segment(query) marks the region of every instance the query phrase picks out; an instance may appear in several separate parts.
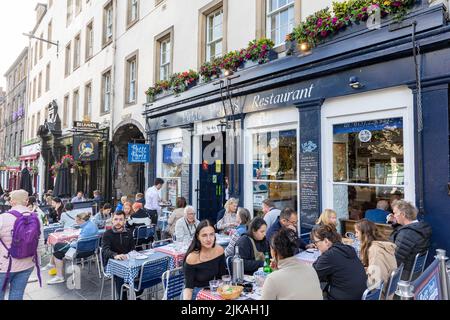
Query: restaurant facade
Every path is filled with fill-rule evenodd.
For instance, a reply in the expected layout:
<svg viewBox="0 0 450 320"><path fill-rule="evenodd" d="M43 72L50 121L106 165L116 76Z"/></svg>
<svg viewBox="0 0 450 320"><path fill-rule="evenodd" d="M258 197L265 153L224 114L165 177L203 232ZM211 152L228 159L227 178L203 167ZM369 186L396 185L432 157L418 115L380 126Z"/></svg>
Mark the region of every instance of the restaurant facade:
<svg viewBox="0 0 450 320"><path fill-rule="evenodd" d="M177 196L185 196L198 210L200 219L208 218L214 221L225 200L233 195L240 200L240 206L248 208L254 215L260 212L262 199L271 198L279 208L292 207L298 211L302 233L310 230L322 210L329 207L336 210L340 219L359 219L380 200L403 198L416 204L422 217L433 227L432 248L450 249L448 214L450 210L449 182L450 178L449 155L449 140L450 28L445 7L441 4L429 7L425 1L416 6L401 23L383 19L380 29L369 29L363 25L351 27L306 53L295 53L195 87L183 93L166 97L146 105L145 115L151 156L147 178L150 185L155 177L165 178L164 199L173 201Z"/></svg>

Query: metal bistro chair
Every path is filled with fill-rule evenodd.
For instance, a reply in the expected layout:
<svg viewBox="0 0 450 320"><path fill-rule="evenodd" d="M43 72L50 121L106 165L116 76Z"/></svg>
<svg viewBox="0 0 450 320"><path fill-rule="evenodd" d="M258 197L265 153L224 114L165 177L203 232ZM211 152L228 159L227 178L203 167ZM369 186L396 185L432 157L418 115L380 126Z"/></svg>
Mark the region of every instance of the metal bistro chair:
<svg viewBox="0 0 450 320"><path fill-rule="evenodd" d="M154 241L152 245L152 248L156 248L161 247L167 245L174 242L173 241L172 239L166 239L164 240Z"/></svg>
<svg viewBox="0 0 450 320"><path fill-rule="evenodd" d="M228 256L226 259L226 267L230 276L232 276L232 260L233 256Z"/></svg>
<svg viewBox="0 0 450 320"><path fill-rule="evenodd" d="M102 249L100 246L99 252L100 260L100 264L102 276L101 289L100 296L100 300L102 300L103 292L104 288L104 284L105 280L111 280L112 278L112 276L105 273L105 269L103 258L103 254Z"/></svg>
<svg viewBox="0 0 450 320"><path fill-rule="evenodd" d="M397 288L398 282L400 281L404 266L403 262L398 268L393 271L392 272L389 278L386 292L385 297L386 300L390 299L390 298L395 292Z"/></svg>
<svg viewBox="0 0 450 320"><path fill-rule="evenodd" d="M76 251L72 259L67 257L64 258L71 261L73 273L74 271L72 280L75 285L75 279L76 273L74 272L75 268L75 264L80 261L84 264L85 261L89 262L89 272L90 270L90 263L94 258L98 269L99 280L101 279L101 275L99 259L98 254L100 237L96 236L78 240L76 243Z"/></svg>
<svg viewBox="0 0 450 320"><path fill-rule="evenodd" d="M144 263L141 267L139 279L135 284L134 291L137 292L144 290L148 288L152 288L156 286L162 282L162 277L163 273L169 269L169 257L163 257L163 258L152 261L151 260ZM127 289L127 295L131 289L129 284L123 283L122 288L120 296L120 300L122 300L123 294L123 289ZM142 297L145 294L140 294L142 295L135 297L138 298Z"/></svg>
<svg viewBox="0 0 450 320"><path fill-rule="evenodd" d="M428 254L428 249L427 251L420 253L418 253L415 257L414 263L411 271L410 276L408 281L410 282L415 279L422 274L425 268L425 266Z"/></svg>
<svg viewBox="0 0 450 320"><path fill-rule="evenodd" d="M163 300L176 300L176 299L180 300L184 289L184 277L183 268L179 266L179 268L168 270L162 275L162 280L164 291Z"/></svg>
<svg viewBox="0 0 450 320"><path fill-rule="evenodd" d="M363 300L381 300L381 297L384 284L382 280L377 287L372 289L367 288L363 294L362 299Z"/></svg>
<svg viewBox="0 0 450 320"><path fill-rule="evenodd" d="M140 226L134 230L134 232L133 236L136 241L135 247L138 248L143 248L148 244L144 241L148 240L155 235L155 229L156 228L143 225L144 226Z"/></svg>

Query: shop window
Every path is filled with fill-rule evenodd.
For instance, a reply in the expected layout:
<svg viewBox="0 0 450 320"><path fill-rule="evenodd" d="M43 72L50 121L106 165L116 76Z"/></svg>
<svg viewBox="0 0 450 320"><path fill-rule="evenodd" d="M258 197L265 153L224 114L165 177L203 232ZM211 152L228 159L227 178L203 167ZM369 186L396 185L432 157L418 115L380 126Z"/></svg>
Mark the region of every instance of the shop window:
<svg viewBox="0 0 450 320"><path fill-rule="evenodd" d="M381 200L386 200L390 203L395 199L404 199L404 156L403 133L403 118L391 118L380 120L357 122L334 125L333 130L333 178L334 208L342 213L347 211L350 219L358 220L364 217L366 210L376 208L377 202Z"/></svg>
<svg viewBox="0 0 450 320"><path fill-rule="evenodd" d="M262 207L261 207L263 199L270 199L275 203L276 207L281 209L286 207L290 207L297 211L298 195L297 162L297 135L296 130L286 130L282 131L275 131L253 134L253 207L255 215L260 214Z"/></svg>
<svg viewBox="0 0 450 320"><path fill-rule="evenodd" d="M165 182L161 191L163 201L170 201L174 206L176 203L176 198L181 196L181 185L182 163L182 147L181 143L172 143L170 144L166 144L162 146L162 170L161 175Z"/></svg>

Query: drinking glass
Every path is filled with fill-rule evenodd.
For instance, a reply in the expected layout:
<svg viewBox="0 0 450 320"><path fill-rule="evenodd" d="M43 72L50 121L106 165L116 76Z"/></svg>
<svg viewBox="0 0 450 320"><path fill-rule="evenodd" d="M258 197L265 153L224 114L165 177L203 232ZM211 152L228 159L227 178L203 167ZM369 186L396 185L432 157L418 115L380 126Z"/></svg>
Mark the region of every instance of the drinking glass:
<svg viewBox="0 0 450 320"><path fill-rule="evenodd" d="M223 275L222 278L223 285L231 285L231 280L232 280L230 275Z"/></svg>
<svg viewBox="0 0 450 320"><path fill-rule="evenodd" d="M216 292L218 287L219 287L220 281L218 280L210 280L209 283L211 292Z"/></svg>

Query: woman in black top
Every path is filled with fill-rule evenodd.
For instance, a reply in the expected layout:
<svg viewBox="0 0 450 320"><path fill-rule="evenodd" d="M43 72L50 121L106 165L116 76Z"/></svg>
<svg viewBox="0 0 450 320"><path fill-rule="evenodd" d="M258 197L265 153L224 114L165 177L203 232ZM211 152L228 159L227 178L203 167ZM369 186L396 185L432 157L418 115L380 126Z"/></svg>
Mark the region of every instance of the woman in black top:
<svg viewBox="0 0 450 320"><path fill-rule="evenodd" d="M59 222L62 214L64 210L64 206L61 199L56 197L52 199L52 206L49 210L49 217L52 223L54 223Z"/></svg>
<svg viewBox="0 0 450 320"><path fill-rule="evenodd" d="M248 232L241 237L236 244L239 248L239 253L240 257L244 260L244 274L252 274L260 268L264 266L265 253L270 254L270 248L266 239L267 225L264 219L259 217L255 217L250 223Z"/></svg>
<svg viewBox="0 0 450 320"><path fill-rule="evenodd" d="M367 276L363 265L358 257L354 248L341 242L341 237L332 226L326 225L322 225L313 229L311 233L311 239L321 253L318 259L314 262L313 266L317 273L320 281L327 283L326 290L328 300L361 300L363 294L367 287Z"/></svg>
<svg viewBox="0 0 450 320"><path fill-rule="evenodd" d="M201 289L209 286L209 280L221 279L222 275L227 274L224 250L220 245L216 245L215 229L209 220L203 220L196 229L194 238L186 254L186 257L184 263L185 287L183 295L184 300L195 300L198 293Z"/></svg>

